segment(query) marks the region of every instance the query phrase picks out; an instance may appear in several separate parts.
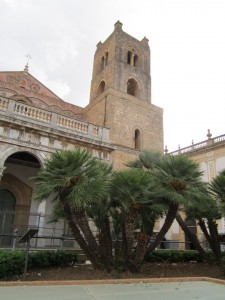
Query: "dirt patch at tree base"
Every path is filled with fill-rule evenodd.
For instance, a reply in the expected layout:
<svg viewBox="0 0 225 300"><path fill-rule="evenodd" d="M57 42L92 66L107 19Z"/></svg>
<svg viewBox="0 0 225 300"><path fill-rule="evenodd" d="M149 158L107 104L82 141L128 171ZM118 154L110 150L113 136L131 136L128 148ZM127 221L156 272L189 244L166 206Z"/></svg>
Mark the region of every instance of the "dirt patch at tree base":
<svg viewBox="0 0 225 300"><path fill-rule="evenodd" d="M65 268L49 269L43 269L28 271L25 277L21 276L15 276L9 279L15 281L19 280L34 281L40 281L57 280L55 281L64 280L80 280L117 279L140 278L162 278L185 277L207 277L223 279L225 280L225 276L221 268L215 265L209 265L205 263L148 263L143 265L141 271L138 273L111 271L111 272L96 270L90 265L86 264L82 265L76 265L72 267Z"/></svg>

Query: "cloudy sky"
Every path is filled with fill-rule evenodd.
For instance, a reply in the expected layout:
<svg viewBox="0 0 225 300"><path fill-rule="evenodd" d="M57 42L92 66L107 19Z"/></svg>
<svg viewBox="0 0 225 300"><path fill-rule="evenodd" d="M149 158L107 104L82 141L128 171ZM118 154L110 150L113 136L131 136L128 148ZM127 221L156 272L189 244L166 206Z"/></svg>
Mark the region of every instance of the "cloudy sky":
<svg viewBox="0 0 225 300"><path fill-rule="evenodd" d="M190 145L192 140L196 143L206 139L207 129L211 130L213 137L225 134L224 118L225 108L225 0L106 0L0 0L0 71L11 71L23 70L25 65L28 60L30 73L64 100L83 107L88 104L93 58L97 43L106 39L113 32L115 21L120 20L123 24L123 30L140 40L145 36L149 39L151 51L152 103L164 108L164 142L170 151ZM28 58L28 54L33 58Z"/></svg>

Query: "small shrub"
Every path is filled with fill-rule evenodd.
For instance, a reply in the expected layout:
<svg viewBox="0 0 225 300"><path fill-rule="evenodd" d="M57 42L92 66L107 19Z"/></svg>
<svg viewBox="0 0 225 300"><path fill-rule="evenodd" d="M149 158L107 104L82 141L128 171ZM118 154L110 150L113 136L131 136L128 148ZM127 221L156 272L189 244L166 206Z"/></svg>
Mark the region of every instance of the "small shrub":
<svg viewBox="0 0 225 300"><path fill-rule="evenodd" d="M5 278L10 277L14 275L21 275L23 272L24 270L25 254L26 256L25 251L8 251L4 250L6 251L0 251L0 278Z"/></svg>
<svg viewBox="0 0 225 300"><path fill-rule="evenodd" d="M148 262L166 262L170 263L183 262L191 262L189 261L203 262L204 260L197 251L193 251L184 250L186 251L176 250L155 250L155 251L145 256L145 261Z"/></svg>
<svg viewBox="0 0 225 300"><path fill-rule="evenodd" d="M221 260L221 266L223 274L225 275L225 255L224 255Z"/></svg>
<svg viewBox="0 0 225 300"><path fill-rule="evenodd" d="M73 252L59 251L39 251L35 252L31 252L29 255L29 268L36 268L57 267L63 267L71 265L73 265L78 262L78 258L77 254Z"/></svg>
<svg viewBox="0 0 225 300"><path fill-rule="evenodd" d="M77 254L73 252L59 251L30 251L28 259L28 268L29 270L37 268L58 267L65 267L71 265L73 265L78 262L78 258ZM4 278L8 278L17 275L22 275L24 271L25 259L26 255L26 251L17 250L15 251L0 251L0 279Z"/></svg>

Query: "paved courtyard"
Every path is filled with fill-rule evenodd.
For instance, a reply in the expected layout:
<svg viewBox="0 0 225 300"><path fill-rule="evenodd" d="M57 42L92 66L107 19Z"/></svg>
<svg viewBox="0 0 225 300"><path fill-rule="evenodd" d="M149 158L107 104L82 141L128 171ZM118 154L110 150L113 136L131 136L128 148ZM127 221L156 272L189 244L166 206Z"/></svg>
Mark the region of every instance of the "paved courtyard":
<svg viewBox="0 0 225 300"><path fill-rule="evenodd" d="M149 299L154 300L181 300L207 299L214 300L225 299L225 285L203 281L196 281L194 282L177 282L155 283L146 283L112 284L98 284L76 285L71 285L33 286L0 286L0 298L6 300L23 300L27 299L32 300L102 300L145 300Z"/></svg>

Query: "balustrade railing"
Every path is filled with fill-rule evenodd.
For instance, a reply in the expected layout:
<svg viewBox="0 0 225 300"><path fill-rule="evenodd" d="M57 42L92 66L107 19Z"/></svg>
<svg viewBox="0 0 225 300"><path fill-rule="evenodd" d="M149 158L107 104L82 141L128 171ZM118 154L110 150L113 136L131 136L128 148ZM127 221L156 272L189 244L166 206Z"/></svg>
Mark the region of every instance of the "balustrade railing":
<svg viewBox="0 0 225 300"><path fill-rule="evenodd" d="M58 116L57 119L57 125L61 127L67 128L85 133L87 134L88 132L88 124L84 123L81 122L67 117L62 116Z"/></svg>
<svg viewBox="0 0 225 300"><path fill-rule="evenodd" d="M51 122L51 113L38 108L33 107L22 103L15 103L14 112L19 115L20 115L34 119L49 123Z"/></svg>
<svg viewBox="0 0 225 300"><path fill-rule="evenodd" d="M179 148L179 149L172 152L169 152L170 155L180 155L185 154L201 149L206 148L206 147L221 143L225 142L225 134L223 135L221 135L214 138L211 138L207 140L194 144L191 145L183 148Z"/></svg>
<svg viewBox="0 0 225 300"><path fill-rule="evenodd" d="M74 118L68 117L58 114L54 112L50 112L43 109L38 108L25 103L20 102L0 96L0 114L12 117L14 117L18 120L22 119L28 121L42 123L46 126L46 124L51 128L61 130L70 131L73 133L80 134L96 139L100 140L104 142L109 142L109 133L107 128L103 128L95 125L78 120Z"/></svg>

